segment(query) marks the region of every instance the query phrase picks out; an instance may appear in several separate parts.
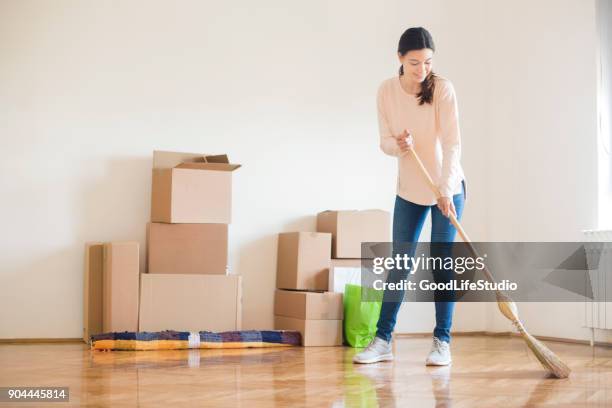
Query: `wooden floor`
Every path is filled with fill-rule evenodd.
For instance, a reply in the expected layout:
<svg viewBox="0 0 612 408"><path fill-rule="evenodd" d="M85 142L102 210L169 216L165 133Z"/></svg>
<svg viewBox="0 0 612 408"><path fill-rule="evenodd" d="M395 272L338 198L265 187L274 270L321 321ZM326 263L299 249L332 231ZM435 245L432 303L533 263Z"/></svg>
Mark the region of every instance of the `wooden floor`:
<svg viewBox="0 0 612 408"><path fill-rule="evenodd" d="M612 406L612 348L607 348L561 343L548 343L574 370L568 380L548 379L520 339L507 337L461 336L454 338L452 348L454 361L451 368L429 368L422 364L430 346L430 340L425 338L401 338L396 341L396 362L355 367L351 362L355 349L338 347L234 350L199 350L144 352L92 352L83 344L58 344L0 345L0 386L70 386L70 403L53 403L48 406L172 406L231 406L254 407L264 406L401 407L603 407ZM32 404L18 403L13 406L24 407Z"/></svg>

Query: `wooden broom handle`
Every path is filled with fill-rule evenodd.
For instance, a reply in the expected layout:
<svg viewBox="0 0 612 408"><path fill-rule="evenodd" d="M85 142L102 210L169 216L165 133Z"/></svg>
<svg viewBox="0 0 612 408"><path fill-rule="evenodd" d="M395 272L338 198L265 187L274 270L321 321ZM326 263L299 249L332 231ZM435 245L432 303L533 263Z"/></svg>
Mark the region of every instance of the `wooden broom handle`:
<svg viewBox="0 0 612 408"><path fill-rule="evenodd" d="M432 179L429 173L423 164L420 158L413 148L409 148L408 151L415 160L422 174L430 188L438 199L442 197L442 195L439 189ZM467 245L475 258L479 257L477 252L473 246L471 241L461 225L452 211L449 215L449 219L458 232L462 239ZM483 271L487 277L491 282L495 281L492 275L486 266Z"/></svg>

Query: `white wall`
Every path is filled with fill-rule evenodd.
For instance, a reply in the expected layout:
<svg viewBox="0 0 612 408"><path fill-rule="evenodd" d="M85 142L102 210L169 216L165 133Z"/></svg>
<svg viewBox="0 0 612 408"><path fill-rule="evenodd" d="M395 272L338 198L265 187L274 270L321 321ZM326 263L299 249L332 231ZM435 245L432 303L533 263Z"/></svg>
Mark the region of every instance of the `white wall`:
<svg viewBox="0 0 612 408"><path fill-rule="evenodd" d="M597 143L597 98L597 46L594 1L545 1L497 2L487 3L487 108L485 117L488 146L487 165L487 236L490 241L582 241L582 229L598 228ZM590 331L584 328L584 305L580 303L520 303L519 309L527 328L534 334L579 339L590 339ZM488 311L488 331L508 330L509 325L492 306ZM608 340L612 337L603 332L600 340Z"/></svg>
<svg viewBox="0 0 612 408"><path fill-rule="evenodd" d="M460 21L446 27L451 18L442 1L427 6L419 2L358 3L346 1L294 3L271 1L227 3L194 1L179 2L5 1L0 4L0 100L3 128L1 146L5 158L1 163L2 213L6 214L0 256L0 338L51 337L79 337L81 330L83 244L87 241L137 239L144 245L144 234L149 212L151 152L155 149L228 153L233 161L245 165L235 173L233 220L230 230L230 264L232 272L244 276L244 321L247 328L271 328L275 269L276 235L279 231L314 228L314 213L329 208L393 208L396 162L379 151L374 97L379 81L395 74L398 64L394 53L400 33L410 24L430 24L441 49L454 50L459 44ZM475 74L449 53L441 53L439 71L456 80L459 91L468 90ZM462 109L474 116L480 108L479 96L464 92ZM465 218L480 205L476 197ZM467 131L467 146L478 138ZM468 175L478 166L466 164Z"/></svg>
<svg viewBox="0 0 612 408"><path fill-rule="evenodd" d="M321 0L303 3L272 1L227 3L195 1L170 2L16 1L0 2L0 120L4 125L0 143L3 198L0 207L5 216L0 253L0 338L49 337L80 337L81 327L83 242L94 240L137 239L143 244L149 209L151 153L154 149L227 153L244 167L235 172L233 222L230 228L230 268L244 277L244 322L246 328L271 328L277 232L313 228L316 211L333 208L393 208L396 162L379 151L374 102L377 84L397 71L396 48L400 33L409 26L423 25L432 31L438 48L435 70L453 81L458 94L469 195L463 224L474 240L580 240L580 230L594 226L597 193L595 151L594 1L516 2L465 0L358 2ZM508 330L508 324L497 320L494 304L458 305L455 330ZM400 315L397 331L430 331L433 324L433 305L406 304ZM537 334L584 336L577 319L569 331L547 326L538 312L520 310Z"/></svg>
<svg viewBox="0 0 612 408"><path fill-rule="evenodd" d="M612 230L612 174L612 0L596 0L598 38L601 44L599 51L599 69L598 76L600 91L598 101L598 120L600 137L598 141L599 187L599 211L598 228Z"/></svg>

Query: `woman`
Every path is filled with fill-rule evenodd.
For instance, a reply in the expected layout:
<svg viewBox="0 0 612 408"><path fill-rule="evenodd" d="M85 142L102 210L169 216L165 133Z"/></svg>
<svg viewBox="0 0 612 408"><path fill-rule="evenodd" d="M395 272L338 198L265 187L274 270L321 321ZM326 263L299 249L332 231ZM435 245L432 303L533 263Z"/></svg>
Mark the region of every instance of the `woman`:
<svg viewBox="0 0 612 408"><path fill-rule="evenodd" d="M393 222L393 234L394 252L398 243L412 243L417 242L427 215L431 210L431 242L454 242L456 231L448 217L451 212L460 220L465 200L465 187L464 176L460 161L461 146L455 92L450 81L432 72L432 59L435 48L431 35L426 29L419 27L406 30L399 40L398 55L401 65L398 75L384 81L378 91L378 115L380 134L380 146L384 153L398 157L399 168ZM398 313L404 293L391 293L385 290L376 336L366 349L354 356L354 363L371 363L393 359L390 342ZM454 301L439 301L435 302L436 325L433 334L432 350L426 360L426 365L447 365L451 363L450 338ZM438 200L420 173L416 163L411 156L406 154L411 147L418 154L440 190L442 196ZM447 281L452 277L453 271L434 271L434 281ZM396 281L406 278L408 271L391 271L387 281ZM441 299L437 292L434 299Z"/></svg>

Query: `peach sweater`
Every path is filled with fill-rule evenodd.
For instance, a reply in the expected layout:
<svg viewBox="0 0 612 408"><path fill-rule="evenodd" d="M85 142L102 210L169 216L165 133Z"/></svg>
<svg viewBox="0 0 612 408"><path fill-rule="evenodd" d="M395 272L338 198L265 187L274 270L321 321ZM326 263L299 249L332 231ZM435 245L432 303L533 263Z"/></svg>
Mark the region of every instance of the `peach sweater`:
<svg viewBox="0 0 612 408"><path fill-rule="evenodd" d="M380 139L380 146L384 153L398 158L397 194L404 199L420 205L432 205L436 203L436 198L422 177L416 164L409 155L401 155L392 135L400 135L405 128L412 134L414 141L414 148L434 181L438 186L443 196L450 197L461 192L461 182L465 177L460 163L461 145L457 104L454 88L450 80L437 76L432 104L419 105L416 95L408 94L400 85L399 76L395 76L382 82L379 88L377 98Z"/></svg>

